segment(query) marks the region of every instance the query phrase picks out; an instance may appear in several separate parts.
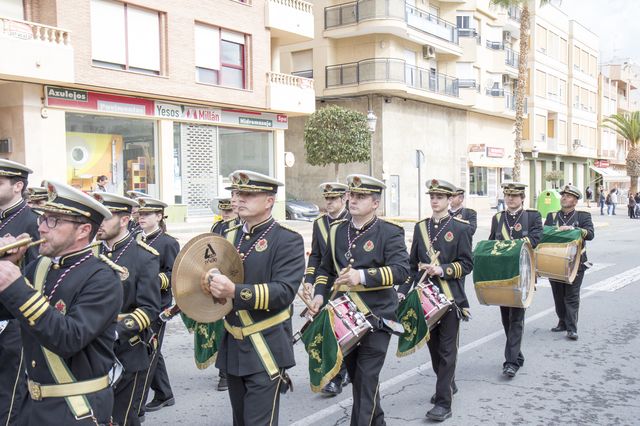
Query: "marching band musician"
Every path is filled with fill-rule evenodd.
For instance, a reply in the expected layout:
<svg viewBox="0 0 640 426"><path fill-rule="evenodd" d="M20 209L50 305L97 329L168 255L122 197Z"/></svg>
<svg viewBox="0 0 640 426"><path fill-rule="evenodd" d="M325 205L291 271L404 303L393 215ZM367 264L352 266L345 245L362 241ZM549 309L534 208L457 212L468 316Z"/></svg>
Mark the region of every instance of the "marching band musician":
<svg viewBox="0 0 640 426"><path fill-rule="evenodd" d="M523 239L531 244L532 250L536 247L542 236L542 222L540 213L536 210L524 209L525 191L527 184L511 182L502 184L506 206L506 211L497 213L492 218L489 240L508 240ZM515 376L524 363L524 356L521 350L521 346L524 329L525 308L510 307L500 306L502 323L506 335L505 354L505 361L503 365L503 374L511 378Z"/></svg>
<svg viewBox="0 0 640 426"><path fill-rule="evenodd" d="M472 236L474 235L477 229L477 213L474 209L467 208L463 205L465 197L465 189L458 187L455 191L454 195L450 197L450 205L449 212L452 216L457 217L466 221L470 224L472 231Z"/></svg>
<svg viewBox="0 0 640 426"><path fill-rule="evenodd" d="M140 206L138 210L138 222L142 231L135 237L156 250L159 254L160 272L156 280L157 285L161 291L161 309L164 310L172 305L171 278L174 261L180 249L178 241L166 232L165 215L165 209L169 205L159 200L148 197L141 197L137 199ZM154 349L149 369L146 376L143 397L138 416L143 416L145 411L156 411L165 406L170 406L175 404L174 398L161 349L165 332L166 322L156 317L151 324L151 328L156 337L157 345ZM154 391L154 397L152 401L145 405L149 388Z"/></svg>
<svg viewBox="0 0 640 426"><path fill-rule="evenodd" d="M329 297L332 287L345 288L362 313L374 319L374 331L364 335L358 346L344 358L353 388L353 405L351 415L351 425L385 425L384 413L380 405L379 378L385 359L391 335L382 330L382 319L396 320L398 301L394 286L405 281L409 274L409 264L404 237L404 229L400 226L377 218L376 211L380 203L382 191L387 187L382 181L366 175L349 175L347 179L349 190L349 212L352 218L334 221L329 230L328 247L316 272L314 297L311 311L314 315Z"/></svg>
<svg viewBox="0 0 640 426"><path fill-rule="evenodd" d="M238 213L243 222L225 230L225 237L236 246L244 265L244 283L235 284L227 277L214 270L209 271L207 278L209 291L215 298L232 298L233 309L224 319L225 330L220 340L216 367L227 374L234 426L278 425L279 405L279 394L287 391L291 384L285 369L295 366L291 320L292 304L303 276L305 264L303 239L300 234L275 221L272 214L278 188L282 183L265 175L251 171L239 170L231 174L233 189L237 191Z"/></svg>
<svg viewBox="0 0 640 426"><path fill-rule="evenodd" d="M19 320L0 321L0 386L0 425L12 424L22 407L27 401L27 389L24 372L24 358L21 352L22 348L20 334ZM27 179L32 170L21 164L8 160L0 159L0 235L6 235L17 236L26 232L34 241L39 238L37 215L23 198L27 188ZM34 247L29 249L22 262L23 267L38 257L38 249Z"/></svg>
<svg viewBox="0 0 640 426"><path fill-rule="evenodd" d="M583 250L580 256L580 265L575 280L570 284L550 279L558 321L557 325L550 330L556 332L566 331L569 339L578 340L577 326L580 297L580 289L587 265L586 243L583 243ZM559 226L560 230L579 228L582 233L583 241L589 241L594 239L594 226L589 212L575 210L577 203L582 197L581 191L573 185L567 185L560 191L561 197L561 211L548 213L544 225L553 226Z"/></svg>
<svg viewBox="0 0 640 426"><path fill-rule="evenodd" d="M32 208L36 208L45 204L48 198L48 193L46 188L42 187L29 187L28 190L27 204Z"/></svg>
<svg viewBox="0 0 640 426"><path fill-rule="evenodd" d="M304 279L305 293L307 299L312 300L313 284L315 282L316 270L321 262L323 253L326 249L327 245L328 234L331 224L337 220L350 219L350 216L346 208L346 193L348 189L347 185L336 182L328 182L320 185L319 188L322 192L325 203L326 214L321 215L314 221L313 225L311 251L309 257ZM335 396L341 393L343 385L346 385L349 381L345 363L342 368L334 378L323 388L322 392L327 395L331 396Z"/></svg>
<svg viewBox="0 0 640 426"><path fill-rule="evenodd" d="M108 375L115 361L113 343L116 327L116 317L122 302L122 288L118 276L108 264L94 256L90 244L102 221L111 217L109 210L89 196L67 185L47 181L49 200L41 209L44 213L38 217L40 236L47 240L39 247L41 257L28 265L23 277L18 268L4 258L0 262L0 318L6 318L8 314L21 323L26 368L29 379L30 406L21 412L19 424L41 425L54 423L58 425L74 425L79 424L104 425L111 424L113 393Z"/></svg>
<svg viewBox="0 0 640 426"><path fill-rule="evenodd" d="M469 306L464 287L465 276L471 272L473 266L472 253L472 235L475 229L465 220L455 215L450 215L447 209L451 200L457 193L457 188L448 182L434 179L427 182L431 206L433 212L432 217L424 219L416 224L410 253L411 279L399 287L399 297L403 299L410 289L413 282L417 284L425 271L446 297L454 302L454 307L444 315L437 326L430 333L430 338L427 342L432 362L432 367L437 376L436 391L430 401L434 406L426 415L430 420L443 421L452 416L451 405L453 396L458 390L455 380L455 372L457 357L460 319L467 319Z"/></svg>
<svg viewBox="0 0 640 426"><path fill-rule="evenodd" d="M123 426L141 424L138 415L143 394L146 372L150 365L151 322L158 317L160 310L161 290L157 282L159 274L159 257L157 251L145 243L137 240L128 230L132 208L139 208L139 203L133 199L106 192L92 193L112 214L112 218L104 220L97 233L97 239L103 241L100 250L100 257L118 267L124 293L122 300L121 312L118 316L115 344L115 354L124 367L124 373L115 387L115 397L113 413L114 421Z"/></svg>
<svg viewBox="0 0 640 426"><path fill-rule="evenodd" d="M130 233L134 235L138 234L141 230L140 226L138 223L138 210L137 212L138 207L134 206L131 212L130 221L127 227ZM141 197L147 197L147 194L136 190L126 190L126 195L130 198L135 200Z"/></svg>
<svg viewBox="0 0 640 426"><path fill-rule="evenodd" d="M216 234L223 235L225 230L232 226L240 223L237 211L237 195L235 195L235 190L231 190L231 198L222 197L217 199L218 205L218 209L222 218L212 225L210 232Z"/></svg>

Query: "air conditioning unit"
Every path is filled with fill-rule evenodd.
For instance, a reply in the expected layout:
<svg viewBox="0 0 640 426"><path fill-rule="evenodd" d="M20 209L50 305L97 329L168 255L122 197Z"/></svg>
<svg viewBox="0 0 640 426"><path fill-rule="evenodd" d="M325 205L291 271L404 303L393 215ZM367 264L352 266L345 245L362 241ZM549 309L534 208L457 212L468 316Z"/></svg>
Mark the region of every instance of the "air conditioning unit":
<svg viewBox="0 0 640 426"><path fill-rule="evenodd" d="M511 33L508 31L504 31L503 34L503 41L507 43L511 43L512 39Z"/></svg>
<svg viewBox="0 0 640 426"><path fill-rule="evenodd" d="M424 45L422 49L423 53L423 58L426 59L430 59L435 58L436 54L435 48L432 46L428 45Z"/></svg>

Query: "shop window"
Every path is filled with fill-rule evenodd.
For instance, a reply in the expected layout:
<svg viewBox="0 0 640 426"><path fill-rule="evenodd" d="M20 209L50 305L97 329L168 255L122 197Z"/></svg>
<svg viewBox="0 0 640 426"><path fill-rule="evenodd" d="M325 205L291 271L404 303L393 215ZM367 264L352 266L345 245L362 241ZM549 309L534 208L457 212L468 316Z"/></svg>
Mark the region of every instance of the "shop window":
<svg viewBox="0 0 640 426"><path fill-rule="evenodd" d="M274 176L274 160L273 133L268 131L257 131L237 129L219 128L220 156L219 163L222 176L227 176L236 169L246 169L251 170L271 176Z"/></svg>
<svg viewBox="0 0 640 426"><path fill-rule="evenodd" d="M128 190L137 190L153 196L159 195L156 186L155 126L153 121L81 114L66 113L67 183L84 191L93 191L96 187L96 178L101 175L106 175L109 179L107 191L121 194Z"/></svg>
<svg viewBox="0 0 640 426"><path fill-rule="evenodd" d="M162 15L156 11L109 0L91 0L91 29L92 61L94 65L130 71L159 75L161 70L160 24Z"/></svg>
<svg viewBox="0 0 640 426"><path fill-rule="evenodd" d="M246 54L245 47L246 35L211 26L196 23L195 30L196 80L201 83L245 89L246 85Z"/></svg>
<svg viewBox="0 0 640 426"><path fill-rule="evenodd" d="M469 167L469 192L471 195L486 196L488 195L487 190L487 167Z"/></svg>

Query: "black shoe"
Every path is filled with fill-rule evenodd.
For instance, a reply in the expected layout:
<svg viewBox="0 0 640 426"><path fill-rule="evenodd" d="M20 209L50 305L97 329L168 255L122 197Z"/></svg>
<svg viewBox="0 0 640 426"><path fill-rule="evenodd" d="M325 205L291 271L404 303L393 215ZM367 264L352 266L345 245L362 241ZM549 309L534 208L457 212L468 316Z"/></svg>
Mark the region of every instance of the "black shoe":
<svg viewBox="0 0 640 426"><path fill-rule="evenodd" d="M322 389L322 393L325 395L333 397L339 395L342 391L342 386L341 381L337 382L338 383L331 381Z"/></svg>
<svg viewBox="0 0 640 426"><path fill-rule="evenodd" d="M342 387L346 386L351 383L351 379L348 373L348 372L345 371L345 373L342 379L341 383Z"/></svg>
<svg viewBox="0 0 640 426"><path fill-rule="evenodd" d="M452 416L452 412L451 409L446 408L436 405L430 410L426 413L426 417L432 420L436 421L441 422Z"/></svg>
<svg viewBox="0 0 640 426"><path fill-rule="evenodd" d="M566 327L566 326L558 324L557 326L550 329L553 332L562 332L567 330Z"/></svg>
<svg viewBox="0 0 640 426"><path fill-rule="evenodd" d="M175 397L171 397L165 400L158 400L154 398L150 403L146 404L145 409L149 412L157 411L166 406L173 406L175 403Z"/></svg>
<svg viewBox="0 0 640 426"><path fill-rule="evenodd" d="M578 340L578 333L574 331L568 331L567 333L567 337L572 340Z"/></svg>
<svg viewBox="0 0 640 426"><path fill-rule="evenodd" d="M505 375L511 378L515 377L517 373L517 370L515 366L508 364L503 367L503 375Z"/></svg>
<svg viewBox="0 0 640 426"><path fill-rule="evenodd" d="M454 384L452 388L452 393L453 395L457 394L458 390L457 385ZM434 393L431 398L430 401L431 404L435 404L436 400L436 393Z"/></svg>
<svg viewBox="0 0 640 426"><path fill-rule="evenodd" d="M228 390L228 383L227 376L222 374L219 376L219 380L217 386L217 390L220 391L224 391Z"/></svg>

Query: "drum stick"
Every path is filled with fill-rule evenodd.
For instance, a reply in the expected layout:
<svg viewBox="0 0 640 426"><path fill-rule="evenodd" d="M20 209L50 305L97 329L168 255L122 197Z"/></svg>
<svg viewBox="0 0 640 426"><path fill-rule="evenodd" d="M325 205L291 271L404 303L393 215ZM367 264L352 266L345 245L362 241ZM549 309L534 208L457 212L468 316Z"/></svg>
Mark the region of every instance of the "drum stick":
<svg viewBox="0 0 640 426"><path fill-rule="evenodd" d="M333 300L337 293L341 285L336 285L334 281L333 287L334 285L334 288L330 297L329 300ZM350 272L351 268L351 264L349 264L349 265L341 270L338 278Z"/></svg>
<svg viewBox="0 0 640 426"><path fill-rule="evenodd" d="M297 296L301 299L309 310L313 309L310 303L306 298L301 292L296 292Z"/></svg>
<svg viewBox="0 0 640 426"><path fill-rule="evenodd" d="M437 251L432 255L434 256L430 256L432 262L428 265L430 266L438 266L439 262L438 258L441 252ZM427 271L425 270L418 283L422 283L425 282L425 278L427 278Z"/></svg>

